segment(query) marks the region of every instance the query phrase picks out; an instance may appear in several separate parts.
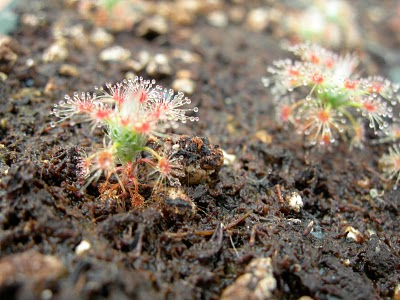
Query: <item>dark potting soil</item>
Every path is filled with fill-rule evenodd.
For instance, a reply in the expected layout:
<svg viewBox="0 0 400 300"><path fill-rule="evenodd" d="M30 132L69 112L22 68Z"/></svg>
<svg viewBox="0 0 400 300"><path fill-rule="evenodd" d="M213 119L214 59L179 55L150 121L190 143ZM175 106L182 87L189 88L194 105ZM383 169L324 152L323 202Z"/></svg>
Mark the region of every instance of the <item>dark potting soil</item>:
<svg viewBox="0 0 400 300"><path fill-rule="evenodd" d="M75 1L32 1L16 8L21 22L10 35L12 39L0 43L0 71L6 75L0 84L0 299L300 299L384 299L399 298L400 246L399 191L391 189L381 178L377 162L385 146L380 145L350 150L346 142L325 151L304 147L303 138L276 121L270 94L260 81L269 63L288 55L279 46L280 38L272 28L257 32L249 30L243 23L229 23L223 27L211 26L203 15L188 25L171 25L169 33L158 35L156 31L142 36L131 30L114 33L114 44L130 49L134 58L138 52L166 53L172 67L171 73L155 72L159 83L170 86L179 70L189 71L196 86L190 98L198 108L200 121L181 125L174 133L177 138L183 138L188 157L216 164L216 173L205 180L192 181L182 185L182 194L171 198L167 189L156 194L144 186L145 205L133 208L129 200L101 197L96 182L81 192L82 179L77 175L79 158L94 147L102 147L103 134L101 129L90 130L90 125L63 122L52 128L51 107L67 94L76 91L93 91L93 86L121 80L130 69L125 62L105 62L98 59L101 50L86 37L96 26L76 13ZM361 47L368 63L365 68L387 76L391 67L384 54L399 48L400 40L389 21L363 28L364 39L371 38L380 48ZM79 42L68 33L64 37L69 56L63 60L43 61L43 53L55 40L54 32L74 26L86 34ZM261 1L244 1L243 5L225 0L222 11L238 6L246 11L266 4ZM290 197L302 197L303 207L297 209L288 204ZM376 9L391 11L395 1L383 1ZM225 151L225 166L214 150L215 144ZM369 1L356 1L358 12L367 11ZM174 54L178 50L188 51L193 57L186 60ZM140 75L151 77L148 70L141 70ZM360 21L367 23L366 16L360 13ZM205 143L203 150L192 144Z"/></svg>

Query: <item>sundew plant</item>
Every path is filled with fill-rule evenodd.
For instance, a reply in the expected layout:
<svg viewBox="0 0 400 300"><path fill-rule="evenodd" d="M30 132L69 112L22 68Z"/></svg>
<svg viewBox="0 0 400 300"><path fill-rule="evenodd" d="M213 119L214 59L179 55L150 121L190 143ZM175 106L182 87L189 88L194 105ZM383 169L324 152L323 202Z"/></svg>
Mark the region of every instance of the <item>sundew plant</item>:
<svg viewBox="0 0 400 300"><path fill-rule="evenodd" d="M306 137L307 144L325 146L337 143L341 140L349 142L352 147L362 147L366 140L366 126L381 137L389 134L388 126L399 121L399 116L395 114L394 108L399 102L398 90L399 86L380 76L362 78L357 71L360 59L354 54L339 55L314 44L305 43L290 47L289 51L294 54L297 60L287 59L275 61L267 70L271 75L262 79L264 85L270 88L276 103L278 119L282 122L291 124L298 132Z"/></svg>
<svg viewBox="0 0 400 300"><path fill-rule="evenodd" d="M139 178L145 178L156 186L162 183L167 183L172 186L179 186L180 182L178 178L183 176L183 168L180 163L180 158L173 149L166 149L160 153L147 146L149 139L161 142L159 138L165 136L164 132L169 128L173 128L188 121L198 121L197 117L187 115L187 112L198 112L197 107L191 108L183 108L191 102L182 92L175 93L172 89L167 89L155 84L155 80L146 80L141 77L137 77L114 84L107 83L105 88L101 87L95 87L96 93L75 93L72 97L68 95L54 107L53 114L61 121L72 118L76 122L90 122L93 128L102 126L105 130L104 148L83 158L79 166L81 175L86 178L85 188L92 182L98 180L103 174L106 180L101 186L102 194L117 196L121 194L130 194L133 204L140 205L143 200L138 191Z"/></svg>

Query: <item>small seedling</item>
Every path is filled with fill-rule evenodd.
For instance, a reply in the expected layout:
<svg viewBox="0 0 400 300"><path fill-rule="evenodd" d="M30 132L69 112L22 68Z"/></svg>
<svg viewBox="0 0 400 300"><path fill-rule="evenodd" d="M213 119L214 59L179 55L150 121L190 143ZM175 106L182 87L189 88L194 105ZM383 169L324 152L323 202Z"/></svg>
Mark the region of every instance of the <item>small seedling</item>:
<svg viewBox="0 0 400 300"><path fill-rule="evenodd" d="M100 176L105 176L105 180L100 189L103 195L116 196L123 194L129 194L134 204L139 206L143 200L138 191L139 180L144 178L155 186L166 183L172 186L179 186L181 181L176 177L182 177L183 168L180 163L180 158L175 150L170 147L163 147L163 151L156 151L147 145L149 140L161 142L159 138L164 137L166 129L178 127L179 122L198 121L197 117L187 115L188 112L197 112L198 108L182 108L191 102L182 92L175 93L172 89L165 89L155 84L155 80L146 80L141 77L136 77L114 84L106 84L106 88L100 87L95 87L96 93L75 93L72 97L66 94L65 99L56 104L52 112L61 121L72 118L76 122L91 122L92 128L99 127L105 128L105 139L103 149L87 156L81 162L79 166L82 176L86 178L85 188L92 182L99 180Z"/></svg>
<svg viewBox="0 0 400 300"><path fill-rule="evenodd" d="M307 43L293 46L288 49L300 60L285 59L276 61L267 69L271 76L263 79L264 86L271 88L277 107L279 121L286 123L291 123L296 129L299 134L304 134L309 145L330 145L342 140L348 141L352 147L362 147L366 140L366 121L374 133L385 136L390 133L388 129L390 124L398 122L399 117L395 116L394 108L399 102L398 90L400 86L392 84L388 79L378 76L365 78L361 78L357 72L359 61L358 57L353 54L339 55L316 45Z"/></svg>

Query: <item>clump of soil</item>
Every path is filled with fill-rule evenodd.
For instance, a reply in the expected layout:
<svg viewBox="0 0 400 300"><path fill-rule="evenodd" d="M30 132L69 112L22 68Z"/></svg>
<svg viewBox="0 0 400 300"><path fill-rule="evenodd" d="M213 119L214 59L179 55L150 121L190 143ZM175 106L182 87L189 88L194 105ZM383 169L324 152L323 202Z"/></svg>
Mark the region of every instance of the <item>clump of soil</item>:
<svg viewBox="0 0 400 300"><path fill-rule="evenodd" d="M247 27L246 19L237 17L267 4L261 1L250 1L240 4L222 0L214 10L228 18L226 23L201 11L192 13L198 17L191 23L167 22L168 31L141 34L135 29L112 33L111 45L119 45L130 51L130 59L100 60L101 53L106 46L89 38L98 27L77 13L74 1L30 1L30 6L18 8L20 23L7 42L0 44L0 108L0 299L133 299L231 299L233 294L239 299L358 299L399 299L399 191L388 188L379 175L377 163L385 145L350 151L345 143L324 152L304 147L302 138L276 122L270 96L261 82L267 64L284 55L278 46L281 36L276 33L276 24L259 31ZM170 143L178 143L187 171L179 189L166 187L157 193L143 187L146 202L142 207L132 208L128 201L101 196L95 183L82 192L82 180L76 173L81 153L102 145L103 133L88 126L65 122L51 128L51 107L66 93L89 90L93 86L120 80L133 73L158 78L161 84L172 87L182 77L194 84L191 99L199 109L199 120L171 131ZM363 50L370 69L386 76L391 66L384 59L386 51L398 48L400 40L375 32L393 32L393 18L374 27L370 23L362 34L371 40ZM366 1L355 1L355 5L360 12L370 11ZM378 9L393 11L394 1L384 1ZM360 13L360 23L368 24L370 15ZM154 66L146 68L145 55ZM382 45L371 50L370 42Z"/></svg>

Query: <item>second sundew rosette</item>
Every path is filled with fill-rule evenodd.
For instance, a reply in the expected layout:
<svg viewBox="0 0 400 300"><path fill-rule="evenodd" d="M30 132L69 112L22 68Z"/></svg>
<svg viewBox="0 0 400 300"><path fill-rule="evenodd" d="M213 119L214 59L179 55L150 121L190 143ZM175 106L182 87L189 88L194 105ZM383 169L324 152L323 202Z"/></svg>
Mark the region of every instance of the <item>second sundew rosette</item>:
<svg viewBox="0 0 400 300"><path fill-rule="evenodd" d="M366 140L366 123L376 134L385 135L388 131L388 127L399 119L394 113L394 108L399 102L398 90L399 86L392 83L388 80L379 76L363 78L358 74L359 58L354 54L349 54L340 55L314 44L305 43L289 47L289 51L296 56L298 60L287 59L275 61L267 70L272 76L263 78L264 85L270 87L277 105L278 116L281 122L293 124L299 134L303 134L306 138L307 144L325 146L337 143L341 140L349 141L351 147L362 147Z"/></svg>

